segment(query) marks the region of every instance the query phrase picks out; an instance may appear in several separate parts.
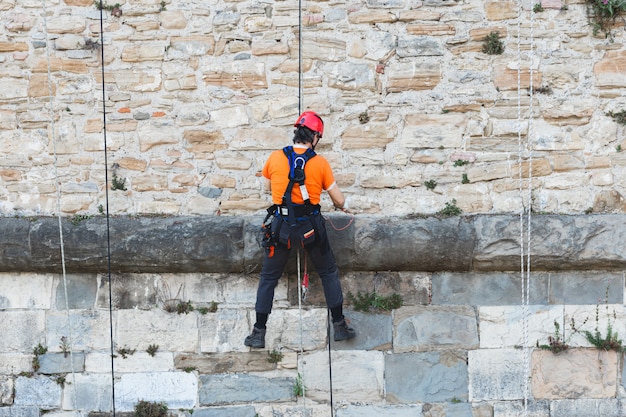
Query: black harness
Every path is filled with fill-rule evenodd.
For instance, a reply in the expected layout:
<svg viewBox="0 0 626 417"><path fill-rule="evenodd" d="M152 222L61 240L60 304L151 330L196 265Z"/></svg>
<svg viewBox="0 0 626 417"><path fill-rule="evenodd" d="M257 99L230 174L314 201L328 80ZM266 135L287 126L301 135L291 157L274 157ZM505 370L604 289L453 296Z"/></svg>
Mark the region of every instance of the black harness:
<svg viewBox="0 0 626 417"><path fill-rule="evenodd" d="M278 208L280 215L284 217L289 224L293 226L295 225L299 217L303 217L313 212L316 206L311 204L308 192L304 183L305 177L304 168L307 161L317 155L312 149L308 149L302 154L297 154L292 146L288 146L282 149L289 161L290 166L289 179L290 181L282 198L282 205ZM292 201L292 192L295 183L299 184L300 189L304 203L304 207L300 206L295 206Z"/></svg>
<svg viewBox="0 0 626 417"><path fill-rule="evenodd" d="M320 213L320 206L311 204L308 192L305 185L305 176L304 169L307 162L317 154L311 149L307 149L303 154L296 153L293 146L286 146L283 151L289 162L290 169L289 174L289 183L283 195L281 205L274 204L267 209L267 215L263 223L263 228L266 232L265 235L266 239L273 237L274 242L282 235L288 235L291 233L287 230L281 231L282 222L292 226L287 228L293 230L310 220L312 216ZM303 205L293 203L292 198L293 186L298 183L304 201ZM314 225L309 232L313 236L317 228ZM274 216L275 220L268 224L269 218ZM273 223L274 227L270 227Z"/></svg>

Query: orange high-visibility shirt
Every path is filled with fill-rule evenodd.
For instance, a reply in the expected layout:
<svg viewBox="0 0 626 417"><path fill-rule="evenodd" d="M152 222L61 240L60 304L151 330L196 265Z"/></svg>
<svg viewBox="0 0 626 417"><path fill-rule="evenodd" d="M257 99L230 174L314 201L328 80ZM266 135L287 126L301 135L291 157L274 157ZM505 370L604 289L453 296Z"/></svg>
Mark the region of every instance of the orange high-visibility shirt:
<svg viewBox="0 0 626 417"><path fill-rule="evenodd" d="M329 163L325 158L318 154L307 161L304 169L305 175L305 183L311 204L319 204L322 191L327 190L335 185L335 181L333 173ZM265 164L261 175L270 180L272 199L274 204L282 204L282 198L289 183L289 173L290 169L288 159L282 149L272 152ZM292 202L295 204L304 204L299 184L295 183L292 192ZM307 149L296 145L294 147L295 152L302 155Z"/></svg>

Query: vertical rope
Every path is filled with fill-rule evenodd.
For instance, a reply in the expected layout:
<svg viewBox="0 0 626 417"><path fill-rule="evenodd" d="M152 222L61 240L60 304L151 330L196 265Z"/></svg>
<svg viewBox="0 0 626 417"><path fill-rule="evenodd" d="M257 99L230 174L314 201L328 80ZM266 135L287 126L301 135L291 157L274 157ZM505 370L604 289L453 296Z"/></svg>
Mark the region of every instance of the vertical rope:
<svg viewBox="0 0 626 417"><path fill-rule="evenodd" d="M530 4L530 40L531 44L529 54L529 83L530 87L529 100L529 109L526 147L528 151L528 182L527 207L524 203L524 196L523 183L524 179L522 166L524 150L522 133L521 73L522 69L521 38L521 21L524 8L523 0L519 1L518 11L517 32L518 30L517 45L518 73L517 71L518 107L518 162L519 192L521 204L519 224L520 232L520 266L521 288L521 299L523 314L522 324L524 359L523 390L524 399L523 404L523 415L528 416L528 406L530 394L530 364L528 324L529 320L530 262L531 219L532 207L532 148L530 144L533 109L533 52L534 48L533 33L534 18L532 8ZM524 211L526 211L526 225L524 224ZM526 226L526 235L524 233Z"/></svg>
<svg viewBox="0 0 626 417"><path fill-rule="evenodd" d="M76 383L75 374L73 348L73 333L71 316L69 310L69 301L67 285L67 277L65 257L64 238L61 211L61 190L58 167L57 139L53 105L53 91L51 77L50 42L49 35L47 29L47 12L45 0L42 0L43 22L46 45L47 77L49 116L50 127L52 131L53 153L55 182L56 200L56 207L58 224L62 272L62 278L65 301L65 307L68 331L68 337L70 361L70 366L72 378L72 385L74 392L73 398L74 408L76 399L75 390Z"/></svg>
<svg viewBox="0 0 626 417"><path fill-rule="evenodd" d="M303 37L302 10L303 6L302 4L302 0L298 0L298 65L298 115L302 113L303 105L303 77L302 75L303 71L302 48Z"/></svg>
<svg viewBox="0 0 626 417"><path fill-rule="evenodd" d="M532 190L533 148L532 146L533 130L533 115L534 83L534 18L533 5L529 3L530 17L530 25L529 76L529 108L527 137L528 159L528 192L527 196L529 204L527 212L527 233L526 240L527 244L526 257L526 276L525 283L526 287L524 291L526 297L524 301L525 309L525 326L524 341L525 363L526 367L525 372L525 416L528 416L528 404L530 393L530 387L531 369L529 353L529 345L528 324L530 312L528 307L530 299L529 295L531 274L531 250Z"/></svg>
<svg viewBox="0 0 626 417"><path fill-rule="evenodd" d="M100 3L100 41L101 45L100 50L101 54L100 59L101 59L102 95L103 138L104 150L105 178L105 193L106 215L107 247L107 270L109 301L109 319L110 355L111 359L110 363L111 375L112 401L112 416L116 417L116 408L115 404L116 400L115 391L114 348L113 325L112 285L111 268L111 250L110 227L109 195L108 186L109 182L108 167L107 141L106 128L106 104L105 83L104 60L104 41L103 8Z"/></svg>
<svg viewBox="0 0 626 417"><path fill-rule="evenodd" d="M300 331L300 352L299 350L300 359L298 362L298 366L300 369L302 380L304 382L304 368L301 364L303 361L304 352L303 347L303 330L302 301L301 272L301 250L299 247L297 250L297 268L298 290L298 305L299 309ZM303 407L306 411L306 390L305 385L306 384L302 383L302 387Z"/></svg>

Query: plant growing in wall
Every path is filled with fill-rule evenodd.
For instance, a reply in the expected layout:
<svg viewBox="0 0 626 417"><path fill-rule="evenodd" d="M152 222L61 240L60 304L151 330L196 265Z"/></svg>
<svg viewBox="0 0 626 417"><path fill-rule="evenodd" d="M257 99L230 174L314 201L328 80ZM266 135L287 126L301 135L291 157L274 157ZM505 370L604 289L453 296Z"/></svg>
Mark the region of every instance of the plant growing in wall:
<svg viewBox="0 0 626 417"><path fill-rule="evenodd" d="M347 293L347 298L352 305L355 311L369 312L384 311L389 311L401 307L403 303L402 297L395 293L387 296L376 293L375 291L363 293L359 291L356 295L350 292Z"/></svg>
<svg viewBox="0 0 626 417"><path fill-rule="evenodd" d="M559 323L555 319L554 324L554 334L548 337L548 344L539 344L539 341L537 341L537 347L544 350L549 350L556 354L564 351L570 348L568 343L572 335L566 339L564 337L564 331L561 335L560 327Z"/></svg>
<svg viewBox="0 0 626 417"><path fill-rule="evenodd" d="M300 396L304 396L305 390L304 382L300 373L298 373L294 382L293 391L294 396L296 397Z"/></svg>
<svg viewBox="0 0 626 417"><path fill-rule="evenodd" d="M426 186L427 190L434 190L437 184L438 183L434 180L427 180L429 181L425 181L424 184Z"/></svg>
<svg viewBox="0 0 626 417"><path fill-rule="evenodd" d="M485 38L483 42L482 52L491 55L498 55L503 53L505 48L503 43L500 39L499 33L495 31L491 31Z"/></svg>
<svg viewBox="0 0 626 417"><path fill-rule="evenodd" d="M141 400L134 406L134 417L166 417L168 414L168 407L166 403L162 402L152 402Z"/></svg>
<svg viewBox="0 0 626 417"><path fill-rule="evenodd" d="M572 318L572 327L574 331L582 334L590 344L601 350L614 350L618 352L623 352L626 350L623 345L622 341L619 337L617 332L613 328L613 324L616 319L616 313L614 309L611 315L609 314L608 299L608 287L605 299L605 306L608 319L606 332L603 336L599 329L600 313L600 308L599 304L596 305L595 322L595 326L594 331L577 329Z"/></svg>
<svg viewBox="0 0 626 417"><path fill-rule="evenodd" d="M456 199L452 199L452 201L450 202L446 202L444 208L436 212L435 215L439 217L448 217L457 216L461 214L462 213L462 209L457 206L456 203Z"/></svg>
<svg viewBox="0 0 626 417"><path fill-rule="evenodd" d="M591 21L594 35L595 35L600 31L605 32L607 38L612 38L610 29L616 18L626 12L626 1L622 0L585 0L588 7L588 15Z"/></svg>

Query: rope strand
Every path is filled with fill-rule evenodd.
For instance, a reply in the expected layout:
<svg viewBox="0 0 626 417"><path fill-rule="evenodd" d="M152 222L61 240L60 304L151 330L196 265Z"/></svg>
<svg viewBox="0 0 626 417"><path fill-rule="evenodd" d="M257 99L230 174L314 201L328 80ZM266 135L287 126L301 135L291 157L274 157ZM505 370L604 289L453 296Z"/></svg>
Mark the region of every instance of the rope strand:
<svg viewBox="0 0 626 417"><path fill-rule="evenodd" d="M53 152L56 198L56 207L58 224L62 272L62 276L68 332L68 338L70 362L70 366L72 378L72 384L74 392L73 398L74 408L76 399L75 390L76 385L75 374L73 348L73 333L71 316L69 310L69 301L67 285L67 277L64 238L60 203L61 197L61 190L58 167L57 139L53 105L53 93L51 75L50 47L49 45L50 41L47 28L47 12L45 0L42 0L43 19L46 44L47 77L49 104L50 127L52 131L53 143Z"/></svg>
<svg viewBox="0 0 626 417"><path fill-rule="evenodd" d="M106 206L105 210L106 214L107 248L107 270L109 303L109 318L111 370L112 406L112 416L116 417L116 407L114 357L113 315L112 292L111 259L110 219L108 186L109 182L108 167L107 142L106 127L106 102L105 83L104 60L104 40L103 7L99 7L100 11L100 40L101 44L100 51L102 85L101 83L102 93L102 106L103 128L104 157L105 173L105 200Z"/></svg>

